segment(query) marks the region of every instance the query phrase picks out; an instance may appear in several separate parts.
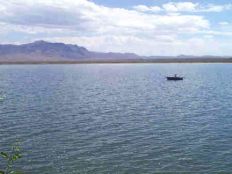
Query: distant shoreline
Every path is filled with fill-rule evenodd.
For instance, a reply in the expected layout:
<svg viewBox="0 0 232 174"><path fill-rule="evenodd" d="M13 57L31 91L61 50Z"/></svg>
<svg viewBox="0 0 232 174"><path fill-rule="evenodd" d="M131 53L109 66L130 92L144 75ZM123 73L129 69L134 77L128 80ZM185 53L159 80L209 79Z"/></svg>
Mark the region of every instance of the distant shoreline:
<svg viewBox="0 0 232 174"><path fill-rule="evenodd" d="M76 45L67 44L61 43L53 43L41 40L30 43L18 45L3 45L0 44L0 65L21 64L119 64L154 63L232 63L232 56L222 56L210 55L198 56L190 55L168 56L144 56L131 53L104 52L98 52L90 51L84 47Z"/></svg>
<svg viewBox="0 0 232 174"><path fill-rule="evenodd" d="M149 59L151 60L145 59L136 59L138 60L133 59L119 60L111 59L105 60L107 59L94 59L96 60L90 59L74 61L31 61L0 61L0 65L6 65L25 64L120 64L129 63L133 64L146 63L155 63L153 64L160 63L184 63L182 64L187 63L232 63L232 59L226 58L208 58L204 59L192 58L194 59L191 58L187 59Z"/></svg>

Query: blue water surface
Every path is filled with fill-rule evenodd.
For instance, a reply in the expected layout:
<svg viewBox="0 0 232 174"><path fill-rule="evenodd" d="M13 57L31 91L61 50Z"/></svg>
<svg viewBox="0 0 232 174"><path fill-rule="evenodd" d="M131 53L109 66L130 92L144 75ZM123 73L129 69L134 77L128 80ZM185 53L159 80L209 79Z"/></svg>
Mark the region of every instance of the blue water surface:
<svg viewBox="0 0 232 174"><path fill-rule="evenodd" d="M0 99L0 150L9 150L9 146L16 141L19 140L23 149L23 158L18 162L16 167L29 174L74 174L81 173L96 174L116 173L120 174L129 173L134 174L162 172L193 172L200 173L223 172L232 172L232 64L104 64L94 64L90 65L0 65L0 95L4 99ZM184 81L173 82L167 81L164 76L178 74L185 77ZM3 161L0 161L0 168L3 167Z"/></svg>

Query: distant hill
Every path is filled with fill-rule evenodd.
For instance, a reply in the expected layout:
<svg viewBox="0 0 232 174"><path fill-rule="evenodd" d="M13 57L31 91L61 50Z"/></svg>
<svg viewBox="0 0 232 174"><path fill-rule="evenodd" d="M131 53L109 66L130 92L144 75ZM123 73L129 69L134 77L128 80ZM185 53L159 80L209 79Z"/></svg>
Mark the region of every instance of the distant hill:
<svg viewBox="0 0 232 174"><path fill-rule="evenodd" d="M87 59L134 59L141 58L135 54L131 53L109 53L93 52L86 49L86 48L75 45L60 43L52 43L44 41L37 41L32 43L19 45L0 45L0 61L23 61L21 62L29 61L33 61L31 62L38 61L73 61Z"/></svg>
<svg viewBox="0 0 232 174"><path fill-rule="evenodd" d="M106 53L89 51L88 49L76 45L60 43L52 43L44 41L37 41L32 43L19 45L0 45L0 64L9 63L83 63L99 63L97 62L104 63L126 63L124 62L133 63L144 63L148 62L153 63L172 63L178 62L183 63L206 62L232 62L232 59L228 57L206 56L198 57L200 56L185 55L175 56L177 57L171 56L148 56L150 57L143 56L139 56L135 54L131 53L114 53L112 52Z"/></svg>

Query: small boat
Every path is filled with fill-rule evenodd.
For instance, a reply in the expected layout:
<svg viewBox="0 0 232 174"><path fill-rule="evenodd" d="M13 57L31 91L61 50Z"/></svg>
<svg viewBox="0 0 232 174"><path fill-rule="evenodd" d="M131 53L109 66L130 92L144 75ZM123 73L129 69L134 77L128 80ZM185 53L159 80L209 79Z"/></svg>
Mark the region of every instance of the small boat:
<svg viewBox="0 0 232 174"><path fill-rule="evenodd" d="M178 77L176 74L173 76L166 77L168 81L169 80L176 81L183 80L183 77Z"/></svg>

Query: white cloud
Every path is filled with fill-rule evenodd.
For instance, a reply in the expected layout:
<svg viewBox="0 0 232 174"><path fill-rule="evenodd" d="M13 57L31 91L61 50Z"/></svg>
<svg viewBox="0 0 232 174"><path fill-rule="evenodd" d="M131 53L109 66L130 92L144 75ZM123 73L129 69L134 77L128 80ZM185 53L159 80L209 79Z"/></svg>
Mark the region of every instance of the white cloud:
<svg viewBox="0 0 232 174"><path fill-rule="evenodd" d="M146 12L159 12L161 11L170 13L183 12L190 12L194 13L207 12L221 12L227 10L231 10L232 8L232 4L217 5L213 4L203 5L199 3L187 2L170 2L162 5L161 7L157 6L152 6L138 5L134 7L134 9L139 11ZM153 8L157 10L152 10Z"/></svg>
<svg viewBox="0 0 232 174"><path fill-rule="evenodd" d="M62 0L58 1L52 0L39 0L35 2L31 0L18 0L17 3L13 0L9 0L7 3L3 3L6 9L6 14L0 16L0 21L11 24L17 25L34 26L48 28L58 28L74 30L102 33L109 32L118 30L119 32L131 30L134 32L137 30L158 30L160 29L168 31L171 29L180 27L187 30L186 32L193 28L199 29L200 28L207 28L209 25L208 21L201 16L187 15L158 15L146 14L131 10L120 8L110 8L98 5L92 2L85 0Z"/></svg>
<svg viewBox="0 0 232 174"><path fill-rule="evenodd" d="M218 25L225 26L229 25L229 22L223 21L218 23L220 24Z"/></svg>
<svg viewBox="0 0 232 174"><path fill-rule="evenodd" d="M212 5L208 5L208 7L204 9L200 10L200 11L211 12L221 12L227 10L231 10L232 8L232 4L219 5L215 5L211 4Z"/></svg>
<svg viewBox="0 0 232 174"><path fill-rule="evenodd" d="M158 12L162 11L161 7L157 6L151 6L151 7L144 5L136 5L138 6L134 6L133 8L138 11L145 12Z"/></svg>
<svg viewBox="0 0 232 174"><path fill-rule="evenodd" d="M137 53L141 55L157 55L168 56L184 54L187 55L231 55L230 43L231 41L221 43L213 39L213 36L199 37L195 37L183 40L184 39L178 39L174 37L167 40L163 38L157 38L154 41L154 37L152 38L141 38L134 36L121 36L103 35L105 36L83 37L71 37L51 38L47 38L48 41L54 41L59 42L70 43L70 42L85 46L89 49L96 51L103 50L106 52L111 52L113 46L115 52L133 52Z"/></svg>
<svg viewBox="0 0 232 174"><path fill-rule="evenodd" d="M19 33L26 36L25 42L35 39L45 39L51 41L57 41L82 45L92 50L101 51L134 52L143 55L167 55L190 54L205 54L215 49L213 47L207 48L209 44L213 43L214 38L209 36L216 36L224 33L211 30L210 22L203 16L198 14L186 14L178 13L183 11L196 12L200 10L217 11L212 5L208 8L204 8L199 4L189 2L177 3L167 3L160 7L156 6L150 7L143 5L134 7L133 10L122 8L112 8L96 4L92 1L84 0L28 0L11 0L5 1L1 0L0 12L2 11L0 18L0 33ZM157 12L165 11L169 13L157 13ZM199 35L206 36L201 38Z"/></svg>
<svg viewBox="0 0 232 174"><path fill-rule="evenodd" d="M199 4L190 2L181 2L177 3L171 2L163 5L163 9L168 12L177 12L184 11L188 11L192 12L195 11Z"/></svg>

